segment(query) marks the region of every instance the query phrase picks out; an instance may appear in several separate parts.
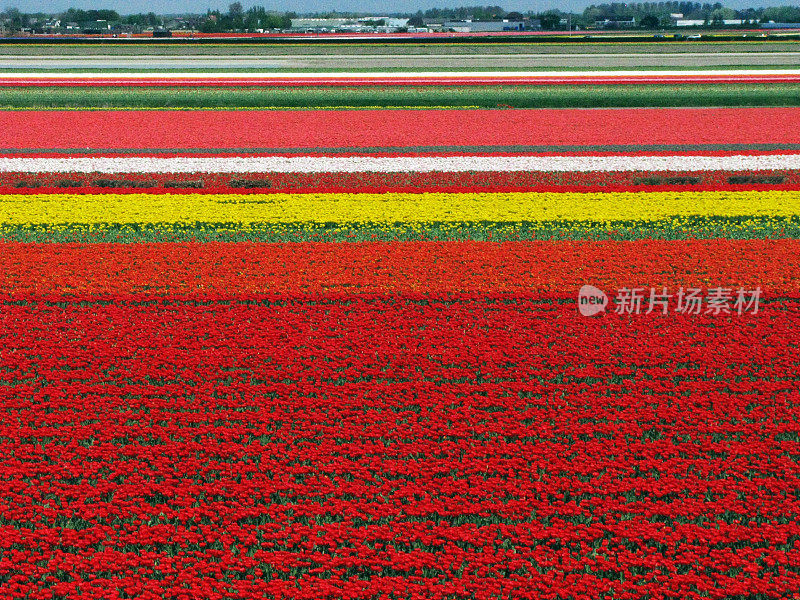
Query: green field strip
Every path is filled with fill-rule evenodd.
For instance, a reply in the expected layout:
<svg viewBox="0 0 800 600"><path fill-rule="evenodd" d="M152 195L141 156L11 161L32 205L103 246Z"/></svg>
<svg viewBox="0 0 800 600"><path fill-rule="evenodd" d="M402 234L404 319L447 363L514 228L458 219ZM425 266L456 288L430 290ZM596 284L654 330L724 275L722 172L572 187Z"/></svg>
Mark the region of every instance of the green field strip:
<svg viewBox="0 0 800 600"><path fill-rule="evenodd" d="M74 75L86 73L102 73L112 75L121 73L150 74L192 73L200 74L217 73L265 73L281 74L304 73L375 73L398 72L404 73L433 72L456 72L473 73L477 70L486 70L472 66L447 66L427 65L415 67L404 66L346 67L339 68L313 67L267 67L261 68L238 65L229 67L197 68L186 67L174 68L118 67L48 68L27 67L23 68L0 68L0 73L15 74L43 74L60 73ZM534 67L528 66L515 67L498 64L496 68L498 72L529 72L533 71L548 72L581 72L602 70L607 72L626 71L701 71L710 69L709 65L653 66L646 65L632 66L538 66ZM732 70L797 69L800 65L800 61L793 62L757 65L747 64L712 65L714 70ZM347 56L342 54L342 60L346 62ZM457 59L459 55L454 55L450 58ZM235 57L231 57L231 61L235 62Z"/></svg>
<svg viewBox="0 0 800 600"><path fill-rule="evenodd" d="M487 241L538 240L741 239L800 239L800 216L785 217L699 217L645 221L574 222L562 221L540 222L447 222L382 224L292 223L279 225L227 223L162 224L48 225L20 226L0 225L0 242L49 243L134 243L191 241L260 242L275 243L317 241L353 242L360 241L408 241L421 240L444 241L470 240Z"/></svg>
<svg viewBox="0 0 800 600"><path fill-rule="evenodd" d="M175 87L18 87L0 88L0 108L10 110L33 109L111 109L118 108L141 109L267 109L294 108L298 109L399 107L502 108L558 108L748 106L800 106L800 83L652 84L438 86L434 84L421 86L358 86L181 88Z"/></svg>

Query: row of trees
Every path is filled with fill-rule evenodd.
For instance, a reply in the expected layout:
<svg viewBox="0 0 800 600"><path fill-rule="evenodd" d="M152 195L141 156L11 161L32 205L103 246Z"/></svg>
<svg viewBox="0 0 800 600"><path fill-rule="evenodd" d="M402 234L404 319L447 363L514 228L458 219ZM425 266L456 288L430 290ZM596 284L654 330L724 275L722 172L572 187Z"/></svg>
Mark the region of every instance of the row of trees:
<svg viewBox="0 0 800 600"><path fill-rule="evenodd" d="M507 12L499 6L479 6L439 9L432 9L417 12L412 18L408 25L422 27L426 22L469 19L478 20L519 20L524 18L539 19L544 30L562 29L564 20L569 16L572 25L582 27L592 26L598 21L626 21L633 18L639 26L652 29L671 25L671 14L682 14L684 19L703 20L710 25L720 24L726 19L741 19L756 23L770 21L800 23L800 7L791 6L736 10L725 7L720 3L703 3L687 1L662 1L658 2L608 3L588 6L581 14L569 14L558 10L551 10L539 13L529 12L523 14L518 12Z"/></svg>
<svg viewBox="0 0 800 600"><path fill-rule="evenodd" d="M86 10L71 8L64 12L55 14L39 13L23 13L14 7L0 13L0 24L12 31L40 27L47 21L59 20L63 26L71 22L83 27L102 20L114 26L131 26L143 29L163 27L169 20L152 12L121 16L117 11L104 9L94 10ZM290 29L292 19L298 16L293 13L279 13L268 11L262 7L254 7L244 10L241 2L233 2L226 13L218 10L209 11L203 17L195 16L185 19L205 32L248 31L275 29Z"/></svg>
<svg viewBox="0 0 800 600"><path fill-rule="evenodd" d="M616 3L593 5L584 10L582 17L584 21L589 22L606 19L615 20L635 18L637 22L661 23L668 22L671 14L682 14L684 19L704 20L711 24L728 19L740 19L756 22L767 22L767 21L800 23L800 7L790 6L736 10L725 7L719 2L713 4L682 1L670 1L666 2L650 2Z"/></svg>
<svg viewBox="0 0 800 600"><path fill-rule="evenodd" d="M86 10L71 8L60 15L61 20L68 22L77 22L75 23L102 21L116 22L121 20L120 14L113 10Z"/></svg>
<svg viewBox="0 0 800 600"><path fill-rule="evenodd" d="M145 14L138 14L122 16L113 10L84 10L71 8L61 14L37 13L24 13L15 8L9 8L0 13L0 22L13 31L37 26L48 20L56 19L60 20L62 24L73 23L79 24L94 23L98 21L105 21L109 23L137 25L144 27L155 27L163 24L163 18L152 12Z"/></svg>
<svg viewBox="0 0 800 600"><path fill-rule="evenodd" d="M241 2L235 2L230 5L227 14L217 10L208 12L200 27L201 32L210 33L233 31L249 31L275 29L289 29L291 25L291 18L297 18L297 13L280 13L268 11L263 7L254 7L244 10Z"/></svg>
<svg viewBox="0 0 800 600"><path fill-rule="evenodd" d="M454 8L434 8L411 15L390 15L410 17L409 27L422 27L431 22L469 19L482 21L507 19L511 20L538 19L545 30L563 29L567 17L572 26L584 28L603 20L618 21L634 19L639 26L653 29L670 25L670 15L679 13L686 19L703 20L710 25L721 24L726 19L743 19L752 23L773 21L778 22L800 23L800 6L789 6L736 10L725 7L719 2L712 4L687 1L663 1L657 2L609 3L588 6L581 14L569 14L556 10L535 13L508 12L499 6L470 6ZM290 28L292 19L298 14L269 11L259 5L245 10L240 1L230 4L228 11L210 10L204 15L192 17L191 26L208 33L238 31L251 31ZM164 26L164 18L153 13L122 16L112 9L85 10L72 8L58 15L27 14L11 7L0 14L0 25L10 30L21 30L42 22L49 17L57 17L64 23L89 23L104 21L116 25L126 25L143 28ZM339 17L363 17L368 15L349 13L326 13L314 16Z"/></svg>

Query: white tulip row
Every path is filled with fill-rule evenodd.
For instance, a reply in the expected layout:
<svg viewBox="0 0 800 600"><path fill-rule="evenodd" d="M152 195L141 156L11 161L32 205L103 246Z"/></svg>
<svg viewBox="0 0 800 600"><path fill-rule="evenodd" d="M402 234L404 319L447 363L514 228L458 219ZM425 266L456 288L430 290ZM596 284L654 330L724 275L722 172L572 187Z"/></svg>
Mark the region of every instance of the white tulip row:
<svg viewBox="0 0 800 600"><path fill-rule="evenodd" d="M800 169L800 154L771 154L767 155L736 155L714 156L693 155L645 156L640 155L586 156L403 156L396 157L374 156L325 156L187 157L102 157L36 158L16 157L0 158L0 172L53 173L249 173L337 173L379 172L386 173L417 172L596 172L659 171L744 171Z"/></svg>

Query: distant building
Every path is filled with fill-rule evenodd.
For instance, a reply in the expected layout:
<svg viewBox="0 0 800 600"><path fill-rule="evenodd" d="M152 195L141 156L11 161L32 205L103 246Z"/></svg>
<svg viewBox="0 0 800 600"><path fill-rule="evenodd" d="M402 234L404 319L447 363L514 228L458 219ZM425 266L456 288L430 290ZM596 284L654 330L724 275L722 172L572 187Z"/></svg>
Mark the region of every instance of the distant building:
<svg viewBox="0 0 800 600"><path fill-rule="evenodd" d="M701 19L677 19L673 21L673 25L677 27L698 27L708 25L713 25L738 26L746 23L746 21L741 19L724 19L720 21L708 21Z"/></svg>
<svg viewBox="0 0 800 600"><path fill-rule="evenodd" d="M384 17L377 16L356 19L350 18L299 18L291 20L291 28L294 30L312 32L332 32L336 31L357 32L391 32L406 27L409 19Z"/></svg>
<svg viewBox="0 0 800 600"><path fill-rule="evenodd" d="M629 18L607 19L599 20L595 21L595 27L605 29L625 28L636 27L636 22L634 17Z"/></svg>
<svg viewBox="0 0 800 600"><path fill-rule="evenodd" d="M354 25L358 22L352 19L340 18L298 18L291 20L291 29L329 29L340 28L346 25Z"/></svg>
<svg viewBox="0 0 800 600"><path fill-rule="evenodd" d="M761 23L759 27L766 29L800 29L800 23L789 23L775 22L771 21L767 23Z"/></svg>
<svg viewBox="0 0 800 600"><path fill-rule="evenodd" d="M702 19L678 19L673 23L677 27L685 27L702 26L706 24L706 20Z"/></svg>
<svg viewBox="0 0 800 600"><path fill-rule="evenodd" d="M394 28L402 28L407 27L409 20L408 18L398 18L382 17L378 19L384 20L387 27Z"/></svg>
<svg viewBox="0 0 800 600"><path fill-rule="evenodd" d="M525 28L525 21L511 21L507 20L499 21L480 21L465 20L461 21L447 21L442 24L442 29L446 31L452 30L458 32L491 32L514 31L523 31Z"/></svg>
<svg viewBox="0 0 800 600"><path fill-rule="evenodd" d="M105 20L98 20L96 21L91 21L83 22L79 24L81 33L88 34L92 34L107 33L111 29L111 25Z"/></svg>

